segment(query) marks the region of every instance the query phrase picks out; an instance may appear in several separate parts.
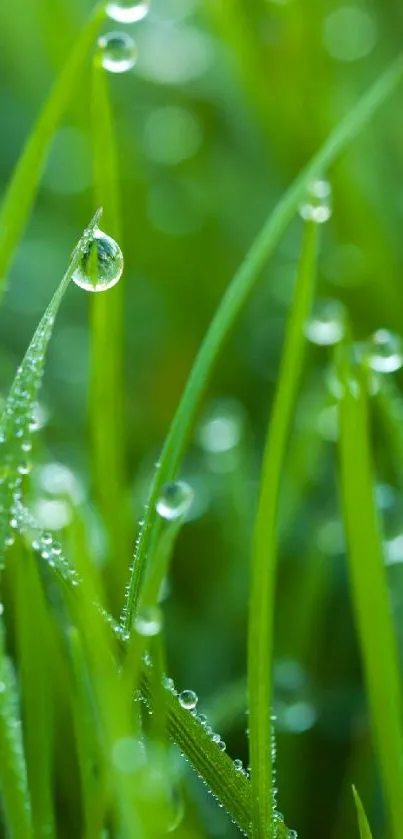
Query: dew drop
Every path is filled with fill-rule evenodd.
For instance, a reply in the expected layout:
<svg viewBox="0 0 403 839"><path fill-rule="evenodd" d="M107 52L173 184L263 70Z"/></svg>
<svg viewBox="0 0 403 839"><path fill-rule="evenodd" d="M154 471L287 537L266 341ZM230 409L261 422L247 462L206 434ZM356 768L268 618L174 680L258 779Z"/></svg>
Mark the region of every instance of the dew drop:
<svg viewBox="0 0 403 839"><path fill-rule="evenodd" d="M184 516L188 511L192 503L194 494L190 486L186 483L182 481L177 481L168 483L163 487L161 495L156 504L156 510L161 517L169 521L175 521Z"/></svg>
<svg viewBox="0 0 403 839"><path fill-rule="evenodd" d="M118 74L126 72L132 69L136 63L137 57L137 49L133 38L125 32L113 32L100 36L97 43L101 53L101 60L103 68L112 73Z"/></svg>
<svg viewBox="0 0 403 839"><path fill-rule="evenodd" d="M195 692L191 690L183 690L179 695L179 702L183 709L192 710L197 706L198 698Z"/></svg>
<svg viewBox="0 0 403 839"><path fill-rule="evenodd" d="M158 635L162 627L162 614L160 609L155 606L147 606L140 610L134 622L134 628L139 635L151 637L152 636Z"/></svg>
<svg viewBox="0 0 403 839"><path fill-rule="evenodd" d="M378 329L371 337L368 349L368 362L370 367L375 371L379 373L389 373L394 372L402 367L403 363L403 353L401 340L398 336L386 329Z"/></svg>
<svg viewBox="0 0 403 839"><path fill-rule="evenodd" d="M245 771L243 769L243 763L241 759L235 759L233 762L234 769L237 771L241 772Z"/></svg>
<svg viewBox="0 0 403 839"><path fill-rule="evenodd" d="M305 325L305 334L309 341L320 346L328 346L336 344L343 338L345 331L345 309L342 303L336 300L318 300L314 306L311 315Z"/></svg>
<svg viewBox="0 0 403 839"><path fill-rule="evenodd" d="M148 13L150 8L150 4L149 0L137 0L137 3L132 0L117 0L117 2L108 2L106 9L107 15L116 22L124 24L130 24L142 20Z"/></svg>
<svg viewBox="0 0 403 839"><path fill-rule="evenodd" d="M300 206L299 213L302 219L306 221L312 221L318 224L322 224L329 220L332 212L331 207L331 187L329 182L325 180L314 180L308 188L306 199Z"/></svg>
<svg viewBox="0 0 403 839"><path fill-rule="evenodd" d="M80 262L73 275L72 280L80 287L87 291L95 292L104 291L115 285L121 277L123 270L123 254L118 244L110 237L96 227L91 241L83 249Z"/></svg>

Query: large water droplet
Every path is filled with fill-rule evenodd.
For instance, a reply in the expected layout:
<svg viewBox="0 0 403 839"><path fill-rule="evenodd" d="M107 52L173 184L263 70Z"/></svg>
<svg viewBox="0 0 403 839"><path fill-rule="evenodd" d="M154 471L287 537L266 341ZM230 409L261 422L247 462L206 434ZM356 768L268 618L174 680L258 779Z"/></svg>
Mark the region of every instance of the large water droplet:
<svg viewBox="0 0 403 839"><path fill-rule="evenodd" d="M132 37L124 32L113 32L100 36L98 40L98 45L101 55L101 63L105 70L117 74L126 72L135 66L137 59L137 47Z"/></svg>
<svg viewBox="0 0 403 839"><path fill-rule="evenodd" d="M156 606L146 606L140 610L135 620L134 627L138 634L149 637L158 635L162 627L162 614L160 609Z"/></svg>
<svg viewBox="0 0 403 839"><path fill-rule="evenodd" d="M183 690L179 695L179 699L180 705L184 708L188 710L194 710L198 702L198 698L195 692L191 690Z"/></svg>
<svg viewBox="0 0 403 839"><path fill-rule="evenodd" d="M189 509L193 500L193 491L189 485L183 481L169 482L163 487L161 495L156 504L156 509L160 516L165 519L171 521L177 520L185 515Z"/></svg>
<svg viewBox="0 0 403 839"><path fill-rule="evenodd" d="M313 181L308 187L306 200L300 205L299 212L302 219L306 221L312 221L318 224L326 222L331 216L332 211L331 206L331 187L329 181L317 179Z"/></svg>
<svg viewBox="0 0 403 839"><path fill-rule="evenodd" d="M380 373L390 373L400 369L403 365L403 358L402 343L400 337L385 329L379 329L372 335L368 349L368 363L373 370Z"/></svg>
<svg viewBox="0 0 403 839"><path fill-rule="evenodd" d="M118 244L110 237L96 227L92 239L83 250L80 262L72 277L73 281L82 289L93 292L105 291L115 285L121 277L123 270L123 254Z"/></svg>
<svg viewBox="0 0 403 839"><path fill-rule="evenodd" d="M137 2L133 2L133 0L119 0L116 2L110 2L107 4L106 11L109 17L117 22L124 24L130 24L138 21L142 19L147 15L150 8L150 4L149 0L137 0Z"/></svg>
<svg viewBox="0 0 403 839"><path fill-rule="evenodd" d="M336 300L318 300L315 304L309 319L306 323L304 331L307 338L313 343L323 346L329 346L337 343L343 338L345 331L345 308L341 302Z"/></svg>

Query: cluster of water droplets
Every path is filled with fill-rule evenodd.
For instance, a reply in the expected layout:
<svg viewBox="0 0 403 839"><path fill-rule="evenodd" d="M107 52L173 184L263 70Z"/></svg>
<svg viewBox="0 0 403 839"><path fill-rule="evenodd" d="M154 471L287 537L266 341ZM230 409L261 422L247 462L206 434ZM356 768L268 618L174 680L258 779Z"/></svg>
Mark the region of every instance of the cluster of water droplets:
<svg viewBox="0 0 403 839"><path fill-rule="evenodd" d="M45 351L51 335L54 322L54 315L49 306L36 331L22 363L18 370L9 395L6 401L0 424L0 553L13 542L13 536L9 513L14 504L18 504L21 498L23 477L30 472L29 456L32 446L31 436L37 427L37 419L35 415L36 397L42 380Z"/></svg>
<svg viewBox="0 0 403 839"><path fill-rule="evenodd" d="M106 71L116 74L124 73L132 69L137 61L137 48L134 40L131 35L124 31L117 30L103 34L98 39L98 47L101 64ZM106 9L108 17L116 23L126 25L136 23L147 16L150 6L149 0L139 0L135 2L127 0L112 0L107 5Z"/></svg>
<svg viewBox="0 0 403 839"><path fill-rule="evenodd" d="M326 180L320 179L316 179L308 186L306 198L299 208L299 214L303 220L313 222L317 224L322 224L330 219L332 212L332 205L331 184Z"/></svg>
<svg viewBox="0 0 403 839"><path fill-rule="evenodd" d="M10 527L14 532L18 531L25 539L33 551L40 555L47 565L57 573L64 581L75 587L79 585L80 579L76 571L70 564L63 553L61 544L54 536L51 532L39 529L35 518L23 504L21 497L14 499L11 511Z"/></svg>

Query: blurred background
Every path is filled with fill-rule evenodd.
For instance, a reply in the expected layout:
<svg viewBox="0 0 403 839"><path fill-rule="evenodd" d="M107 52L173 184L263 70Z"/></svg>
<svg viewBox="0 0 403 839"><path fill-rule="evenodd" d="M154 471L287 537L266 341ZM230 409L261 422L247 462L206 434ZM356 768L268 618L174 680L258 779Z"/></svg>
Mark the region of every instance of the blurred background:
<svg viewBox="0 0 403 839"><path fill-rule="evenodd" d="M131 72L107 75L115 124L123 223L121 244L124 252L124 474L130 543L134 541L152 469L203 335L230 279L272 207L328 133L401 48L403 9L398 0L364 0L347 3L319 0L153 0L148 16L128 27L106 22L103 31L124 29L136 42L139 57ZM328 175L333 189L333 215L322 230L317 297L337 303L320 307L314 319L284 480L280 515L281 549L277 599L275 667L279 808L301 839L340 839L357 835L350 783L356 783L377 836L384 835L383 813L349 597L344 540L337 495L337 380L332 370L332 343L314 323L339 322L347 310L358 342L380 327L399 333L402 324L403 218L403 92L394 96ZM229 754L247 761L245 701L245 647L251 534L259 481L259 467L300 250L302 223L299 217L291 225L223 351L206 394L180 475L194 490L195 498L176 550L164 603L169 670L179 688L193 688L201 707L226 741ZM48 355L44 386L37 409L36 466L32 475L31 506L46 529L66 529L74 515L81 515L93 553L105 570L110 608L119 614L131 549L115 569L91 468L91 436L88 419L91 357L91 310L95 297L72 285L63 302ZM90 66L54 140L32 216L13 265L0 315L0 393L4 396L40 316L68 264L72 249L94 210ZM0 183L3 192L35 119L93 3L84 0L15 0L0 5L0 95L2 122L0 137ZM379 504L383 512L392 601L398 627L402 611L403 516L400 476L388 453L384 434L375 427ZM236 830L189 772L190 800L207 837L235 837ZM398 369L392 378L397 407L402 379Z"/></svg>

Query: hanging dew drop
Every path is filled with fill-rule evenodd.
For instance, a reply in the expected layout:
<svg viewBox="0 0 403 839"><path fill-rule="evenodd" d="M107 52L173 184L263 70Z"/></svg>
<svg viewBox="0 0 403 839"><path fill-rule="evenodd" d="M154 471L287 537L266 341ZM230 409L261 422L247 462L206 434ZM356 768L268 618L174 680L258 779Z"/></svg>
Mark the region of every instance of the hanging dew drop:
<svg viewBox="0 0 403 839"><path fill-rule="evenodd" d="M158 607L148 606L140 610L134 622L134 627L137 633L143 636L151 637L158 635L162 627L162 615L161 611Z"/></svg>
<svg viewBox="0 0 403 839"><path fill-rule="evenodd" d="M384 329L379 329L371 337L368 348L368 363L371 369L379 373L391 373L396 371L403 366L403 352L401 338L388 330Z"/></svg>
<svg viewBox="0 0 403 839"><path fill-rule="evenodd" d="M345 333L346 317L345 308L341 302L336 300L318 300L314 306L311 315L305 325L304 332L309 341L320 346L330 346L339 342L343 337Z"/></svg>
<svg viewBox="0 0 403 839"><path fill-rule="evenodd" d="M72 277L73 281L81 288L87 291L94 292L104 291L114 286L121 277L123 270L123 255L118 243L96 227L92 239L83 249L80 262Z"/></svg>
<svg viewBox="0 0 403 839"><path fill-rule="evenodd" d="M182 707L183 708L191 711L195 709L198 701L198 698L195 692L191 690L183 690L179 695L179 702Z"/></svg>
<svg viewBox="0 0 403 839"><path fill-rule="evenodd" d="M332 212L331 205L331 187L329 181L317 179L313 181L308 187L306 199L300 206L299 213L302 219L306 221L311 221L317 224L322 224L329 220Z"/></svg>
<svg viewBox="0 0 403 839"><path fill-rule="evenodd" d="M137 50L136 45L132 37L124 32L112 32L107 34L100 36L98 40L98 47L100 51L101 61L103 68L109 72L117 74L126 72L130 70L135 66L137 59Z"/></svg>
<svg viewBox="0 0 403 839"><path fill-rule="evenodd" d="M189 485L183 481L169 482L163 487L161 495L156 504L156 510L161 517L169 521L175 521L183 517L189 510L193 500L194 495L193 491Z"/></svg>
<svg viewBox="0 0 403 839"><path fill-rule="evenodd" d="M137 22L143 19L148 13L150 8L150 4L149 0L137 0L137 2L133 2L133 0L119 0L116 2L108 2L106 9L107 15L116 22L124 24L129 24Z"/></svg>

